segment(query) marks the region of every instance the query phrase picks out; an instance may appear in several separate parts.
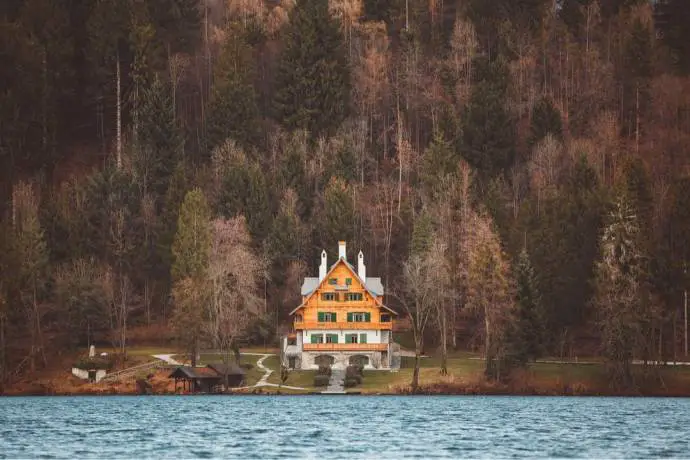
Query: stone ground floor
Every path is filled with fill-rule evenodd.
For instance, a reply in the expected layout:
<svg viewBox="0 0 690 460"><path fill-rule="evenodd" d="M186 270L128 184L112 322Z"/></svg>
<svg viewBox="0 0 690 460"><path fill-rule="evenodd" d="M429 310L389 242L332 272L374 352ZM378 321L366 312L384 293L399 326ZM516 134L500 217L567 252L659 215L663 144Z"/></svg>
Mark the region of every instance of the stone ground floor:
<svg viewBox="0 0 690 460"><path fill-rule="evenodd" d="M314 370L318 369L320 365L327 365L334 369L345 369L348 365L357 364L363 364L365 369L384 369L399 368L399 356L389 356L389 351L356 351L352 352L342 351L304 351L285 357L285 365L289 368L307 370Z"/></svg>

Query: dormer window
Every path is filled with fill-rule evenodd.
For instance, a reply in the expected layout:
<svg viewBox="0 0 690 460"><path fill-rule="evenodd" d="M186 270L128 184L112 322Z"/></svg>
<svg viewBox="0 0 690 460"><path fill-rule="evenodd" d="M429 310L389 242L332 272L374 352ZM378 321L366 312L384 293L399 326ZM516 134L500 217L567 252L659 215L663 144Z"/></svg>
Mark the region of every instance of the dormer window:
<svg viewBox="0 0 690 460"><path fill-rule="evenodd" d="M347 286L351 286L352 284L352 278L346 278L346 284Z"/></svg>

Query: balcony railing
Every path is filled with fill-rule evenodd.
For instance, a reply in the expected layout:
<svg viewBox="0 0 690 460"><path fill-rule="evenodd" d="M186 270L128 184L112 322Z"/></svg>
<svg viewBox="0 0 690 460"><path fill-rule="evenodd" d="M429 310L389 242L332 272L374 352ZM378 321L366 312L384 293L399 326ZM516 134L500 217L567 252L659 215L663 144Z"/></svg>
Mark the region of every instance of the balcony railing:
<svg viewBox="0 0 690 460"><path fill-rule="evenodd" d="M365 343L323 343L313 344L309 343L307 344L303 344L303 350L306 351L388 351L388 343L373 343L369 344Z"/></svg>
<svg viewBox="0 0 690 460"><path fill-rule="evenodd" d="M294 330L315 329L344 329L367 330L392 330L392 322L375 323L369 322L296 322L294 324Z"/></svg>

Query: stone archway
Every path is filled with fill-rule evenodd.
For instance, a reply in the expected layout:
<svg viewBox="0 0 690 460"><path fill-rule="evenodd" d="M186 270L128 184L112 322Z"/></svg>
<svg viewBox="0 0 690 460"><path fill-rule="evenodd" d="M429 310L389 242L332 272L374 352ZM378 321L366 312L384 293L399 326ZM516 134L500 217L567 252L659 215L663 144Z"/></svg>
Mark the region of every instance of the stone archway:
<svg viewBox="0 0 690 460"><path fill-rule="evenodd" d="M370 361L369 357L365 355L354 355L349 357L349 365L353 365L364 366L369 365Z"/></svg>
<svg viewBox="0 0 690 460"><path fill-rule="evenodd" d="M334 356L322 354L324 355L319 355L314 358L314 362L317 366L322 367L332 367L332 366L335 362L335 358L333 357Z"/></svg>

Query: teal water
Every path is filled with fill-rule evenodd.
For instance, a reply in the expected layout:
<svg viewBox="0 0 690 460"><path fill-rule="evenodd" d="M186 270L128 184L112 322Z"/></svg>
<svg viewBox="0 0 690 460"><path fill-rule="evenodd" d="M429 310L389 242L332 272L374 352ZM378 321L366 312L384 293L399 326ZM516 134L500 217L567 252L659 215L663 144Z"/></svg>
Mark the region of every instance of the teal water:
<svg viewBox="0 0 690 460"><path fill-rule="evenodd" d="M537 397L376 397L312 396L282 397L256 396L171 397L44 397L0 398L0 458L328 458L354 458L449 457L453 458L558 457L614 458L690 457L690 399Z"/></svg>

